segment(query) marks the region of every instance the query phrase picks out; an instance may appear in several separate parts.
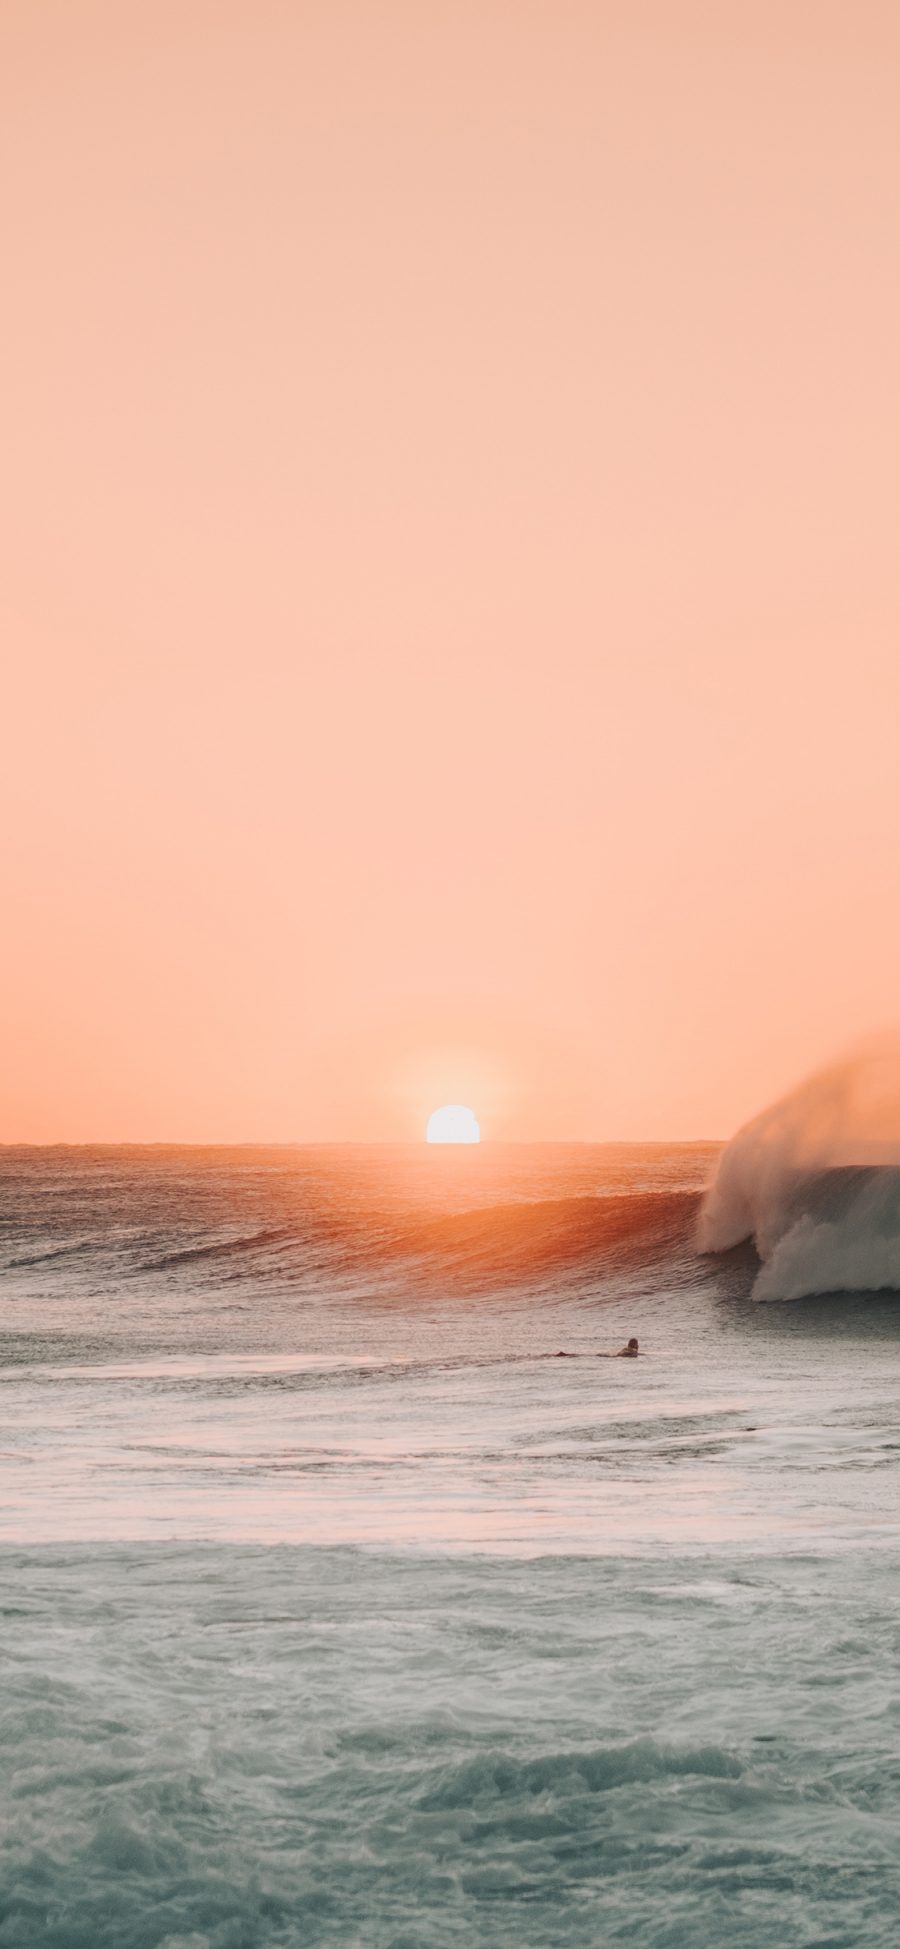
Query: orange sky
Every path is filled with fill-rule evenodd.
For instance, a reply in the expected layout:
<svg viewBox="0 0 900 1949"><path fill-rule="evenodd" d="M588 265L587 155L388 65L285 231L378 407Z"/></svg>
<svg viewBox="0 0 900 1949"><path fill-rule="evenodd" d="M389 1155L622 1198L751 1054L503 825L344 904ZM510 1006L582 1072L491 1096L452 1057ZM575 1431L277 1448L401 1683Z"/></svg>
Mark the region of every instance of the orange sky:
<svg viewBox="0 0 900 1949"><path fill-rule="evenodd" d="M219 1139L417 1137L436 1101L471 1101L487 1137L721 1136L837 1046L896 1019L900 945L900 726L898 12L888 3L655 0L5 0L0 16L4 335L0 603L4 656L0 1139Z"/></svg>

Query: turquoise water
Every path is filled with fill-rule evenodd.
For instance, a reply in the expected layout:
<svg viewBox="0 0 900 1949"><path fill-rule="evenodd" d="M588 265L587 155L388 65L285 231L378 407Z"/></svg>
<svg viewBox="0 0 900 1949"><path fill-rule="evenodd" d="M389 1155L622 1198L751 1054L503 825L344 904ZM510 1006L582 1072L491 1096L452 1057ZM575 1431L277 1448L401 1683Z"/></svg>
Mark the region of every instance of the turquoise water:
<svg viewBox="0 0 900 1949"><path fill-rule="evenodd" d="M892 1561L861 1556L653 1561L544 1557L532 1561L360 1554L354 1550L161 1546L3 1553L4 1827L0 1943L55 1949L232 1949L251 1944L363 1944L382 1949L464 1943L549 1945L641 1943L659 1949L724 1942L751 1945L893 1943L900 1890L897 1571Z"/></svg>

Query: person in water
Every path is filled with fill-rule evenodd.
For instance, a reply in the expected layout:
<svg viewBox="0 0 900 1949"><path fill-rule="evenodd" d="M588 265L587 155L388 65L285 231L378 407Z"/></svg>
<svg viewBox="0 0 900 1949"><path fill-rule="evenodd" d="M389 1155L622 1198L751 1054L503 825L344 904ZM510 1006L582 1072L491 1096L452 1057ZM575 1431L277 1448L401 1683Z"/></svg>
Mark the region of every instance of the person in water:
<svg viewBox="0 0 900 1949"><path fill-rule="evenodd" d="M633 1336L624 1346L614 1352L602 1351L594 1356L600 1358L634 1358L639 1356L639 1340ZM561 1349L557 1354L556 1358L576 1358L580 1356Z"/></svg>

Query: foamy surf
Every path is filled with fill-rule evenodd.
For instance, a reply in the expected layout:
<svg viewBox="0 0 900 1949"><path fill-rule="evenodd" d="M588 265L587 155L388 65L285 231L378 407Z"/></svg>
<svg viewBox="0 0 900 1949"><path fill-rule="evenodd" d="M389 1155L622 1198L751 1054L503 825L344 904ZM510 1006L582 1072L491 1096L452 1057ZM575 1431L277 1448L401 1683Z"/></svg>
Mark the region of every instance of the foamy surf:
<svg viewBox="0 0 900 1949"><path fill-rule="evenodd" d="M699 1216L698 1245L704 1252L721 1252L751 1238L763 1262L753 1289L755 1299L775 1300L844 1292L900 1291L900 1051L894 1044L874 1046L817 1074L745 1126L727 1146Z"/></svg>
<svg viewBox="0 0 900 1949"><path fill-rule="evenodd" d="M891 1562L844 1558L702 1563L622 1564L552 1557L524 1563L160 1544L155 1548L0 1551L4 1596L0 1853L0 1940L21 1949L376 1949L443 1949L473 1941L493 1949L681 1948L726 1943L746 1949L837 1943L894 1949L898 1893L893 1715L896 1570Z"/></svg>

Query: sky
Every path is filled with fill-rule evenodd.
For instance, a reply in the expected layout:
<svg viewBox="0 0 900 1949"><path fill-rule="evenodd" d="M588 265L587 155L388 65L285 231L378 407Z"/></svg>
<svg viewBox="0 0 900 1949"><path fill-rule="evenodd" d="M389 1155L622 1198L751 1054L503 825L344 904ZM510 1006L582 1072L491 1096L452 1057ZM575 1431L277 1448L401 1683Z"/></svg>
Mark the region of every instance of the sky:
<svg viewBox="0 0 900 1949"><path fill-rule="evenodd" d="M2 647L0 1141L417 1140L436 1103L468 1102L494 1139L724 1138L773 1095L849 1043L895 1023L900 945L900 571L896 527L900 480L900 140L896 126L900 16L891 4L745 0L2 0L0 12L0 243L5 271L0 488L0 639Z"/></svg>

